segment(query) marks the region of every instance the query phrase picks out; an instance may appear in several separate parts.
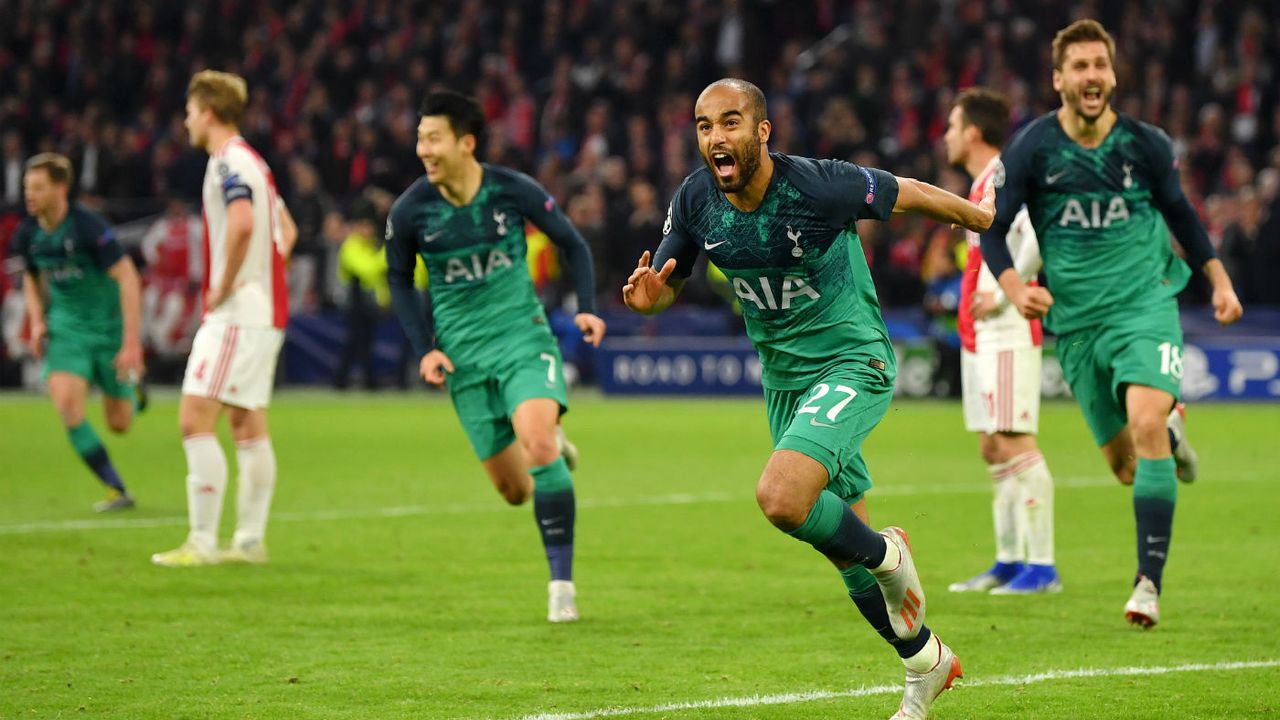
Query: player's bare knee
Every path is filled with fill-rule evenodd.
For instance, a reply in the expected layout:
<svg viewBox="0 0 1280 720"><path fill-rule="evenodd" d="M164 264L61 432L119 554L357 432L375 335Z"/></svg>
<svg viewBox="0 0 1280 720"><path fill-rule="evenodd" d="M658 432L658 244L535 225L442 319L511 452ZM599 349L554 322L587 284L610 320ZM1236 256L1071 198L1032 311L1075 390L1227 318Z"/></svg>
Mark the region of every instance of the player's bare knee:
<svg viewBox="0 0 1280 720"><path fill-rule="evenodd" d="M503 498L509 505L516 506L522 505L527 501L531 494L531 483L513 479L501 483L498 489Z"/></svg>
<svg viewBox="0 0 1280 720"><path fill-rule="evenodd" d="M980 444L980 449L984 462L988 465L993 465L1005 462L997 437L993 435L983 435Z"/></svg>
<svg viewBox="0 0 1280 720"><path fill-rule="evenodd" d="M180 412L179 419L179 427L182 437L186 438L202 434L208 434L214 432L214 424L209 421L198 413L190 412Z"/></svg>
<svg viewBox="0 0 1280 720"><path fill-rule="evenodd" d="M57 405L56 409L65 427L72 428L78 425L84 421L85 415L83 407L68 403L65 405Z"/></svg>
<svg viewBox="0 0 1280 720"><path fill-rule="evenodd" d="M132 420L132 413L109 413L107 416L107 426L110 431L116 434L124 434L130 429Z"/></svg>
<svg viewBox="0 0 1280 720"><path fill-rule="evenodd" d="M781 483L771 481L763 477L757 487L756 494L757 503L765 517L776 527L784 531L791 531L803 525L811 508L803 506L801 499L791 492Z"/></svg>
<svg viewBox="0 0 1280 720"><path fill-rule="evenodd" d="M1136 467L1133 459L1124 457L1112 458L1110 463L1113 474L1119 483L1127 486L1133 484Z"/></svg>
<svg viewBox="0 0 1280 720"><path fill-rule="evenodd" d="M539 467L553 463L561 454L553 433L544 436L540 435L533 438L524 437L520 439L522 451L530 466Z"/></svg>
<svg viewBox="0 0 1280 720"><path fill-rule="evenodd" d="M1168 445L1168 434L1165 415L1153 413L1144 413L1143 415L1130 417L1130 425L1135 446L1152 452L1160 450Z"/></svg>

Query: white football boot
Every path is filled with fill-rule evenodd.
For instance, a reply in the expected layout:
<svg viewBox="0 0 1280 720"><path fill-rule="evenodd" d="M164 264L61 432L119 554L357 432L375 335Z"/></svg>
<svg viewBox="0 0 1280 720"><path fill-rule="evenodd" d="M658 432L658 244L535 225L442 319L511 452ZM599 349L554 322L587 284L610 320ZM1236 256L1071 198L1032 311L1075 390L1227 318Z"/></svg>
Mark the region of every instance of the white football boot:
<svg viewBox="0 0 1280 720"><path fill-rule="evenodd" d="M942 692L952 687L954 680L963 676L960 663L954 652L934 635L930 642L937 642L940 649L938 662L928 672L920 673L907 669L904 695L899 709L889 720L925 720L933 703Z"/></svg>
<svg viewBox="0 0 1280 720"><path fill-rule="evenodd" d="M1140 576L1138 583L1135 585L1130 599L1126 602L1124 610L1125 618L1130 624L1137 625L1148 630L1159 622L1158 592L1153 582L1145 576Z"/></svg>
<svg viewBox="0 0 1280 720"><path fill-rule="evenodd" d="M561 454L565 461L568 468L571 472L577 469L579 455L578 450L575 444L568 440L564 430L562 426L556 425L556 434L557 444Z"/></svg>
<svg viewBox="0 0 1280 720"><path fill-rule="evenodd" d="M1185 419L1185 404L1177 403L1167 418L1166 426L1173 435L1177 446L1172 450L1177 470L1177 478L1184 483L1190 483L1195 481L1198 471L1198 456L1187 439Z"/></svg>
<svg viewBox="0 0 1280 720"><path fill-rule="evenodd" d="M997 562L990 569L967 580L953 583L947 588L951 592L976 592L985 593L1007 584L1021 573L1025 567L1023 562L1009 563Z"/></svg>
<svg viewBox="0 0 1280 720"><path fill-rule="evenodd" d="M896 636L901 639L906 640L916 637L925 622L926 607L924 592L915 567L906 533L899 527L889 527L879 533L899 550L900 560L896 566L878 571L868 568L878 582L884 596L890 622Z"/></svg>
<svg viewBox="0 0 1280 720"><path fill-rule="evenodd" d="M103 500L98 502L93 505L94 512L99 513L108 513L117 512L134 508L136 504L133 498L128 494L113 489L108 492L108 496Z"/></svg>
<svg viewBox="0 0 1280 720"><path fill-rule="evenodd" d="M573 622L579 620L579 616L575 600L576 593L574 583L566 580L551 580L548 586L548 622L559 623Z"/></svg>
<svg viewBox="0 0 1280 720"><path fill-rule="evenodd" d="M222 561L216 551L209 551L189 539L179 547L173 550L153 554L151 559L153 564L164 567L193 567L215 565Z"/></svg>
<svg viewBox="0 0 1280 720"><path fill-rule="evenodd" d="M234 542L220 553L219 557L221 562L226 563L261 565L268 563L268 555L265 545L262 541L254 539L244 541Z"/></svg>

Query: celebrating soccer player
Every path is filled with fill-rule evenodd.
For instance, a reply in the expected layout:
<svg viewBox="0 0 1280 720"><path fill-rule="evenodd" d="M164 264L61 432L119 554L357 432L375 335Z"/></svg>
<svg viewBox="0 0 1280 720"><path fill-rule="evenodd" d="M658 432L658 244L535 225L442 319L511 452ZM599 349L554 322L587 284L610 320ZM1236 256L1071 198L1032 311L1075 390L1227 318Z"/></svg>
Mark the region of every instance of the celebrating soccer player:
<svg viewBox="0 0 1280 720"><path fill-rule="evenodd" d="M140 339L141 293L139 275L103 216L67 199L72 177L72 163L62 155L46 153L32 157L27 163L22 185L28 216L15 233L14 253L24 264L24 292L34 356L43 359L48 390L74 449L108 489L108 498L94 505L96 512L111 512L135 506L97 434L84 416L90 384L102 389L107 427L119 434L129 429L141 397L137 386L143 371L143 352Z"/></svg>
<svg viewBox="0 0 1280 720"><path fill-rule="evenodd" d="M990 193L979 206L928 184L848 163L768 153L770 125L762 92L744 80L724 79L705 88L694 110L697 140L706 167L693 172L675 192L653 264L645 251L622 293L628 307L645 315L661 312L673 303L701 250L726 274L741 305L748 332L760 356L767 412L774 449L755 490L763 514L779 529L810 544L838 567L852 601L875 630L896 649L906 667L906 689L897 718L924 718L937 696L962 672L957 656L925 625L926 601L905 532L894 526L877 533L868 526L865 494L872 484L860 447L889 407L897 366L856 228L857 219L887 220L892 212L912 211L977 231L986 230L995 214Z"/></svg>
<svg viewBox="0 0 1280 720"><path fill-rule="evenodd" d="M963 413L967 430L979 433L981 452L994 483L993 516L996 544L995 564L988 571L950 586L950 591L1022 594L1060 591L1061 587L1054 563L1052 477L1035 441L1040 405L1041 358L1041 321L1026 319L1007 300L982 258L979 234L967 231L968 257L961 285L958 325L962 346ZM1006 98L982 87L962 91L951 111L944 140L949 163L962 166L974 178L969 198L976 202L983 196L999 168L999 149L1008 134L1010 111ZM1025 209L1019 212L1006 238L1020 277L1033 282L1041 264L1036 238Z"/></svg>
<svg viewBox="0 0 1280 720"><path fill-rule="evenodd" d="M180 409L180 424L188 466L187 489L191 527L188 537L178 549L153 555L154 564L171 567L208 565L220 562L266 563L264 535L276 478L276 460L268 430L267 411L287 319L287 301L282 246L288 241L293 222L280 206L271 169L239 134L238 125L248 96L245 80L233 74L207 70L197 73L189 83L185 123L191 144L210 154L202 190L206 253L205 314L193 342L184 377ZM236 449L238 470L237 525L229 548L218 552L217 536L227 478L227 462L216 434L216 424L226 409Z"/></svg>
<svg viewBox="0 0 1280 720"><path fill-rule="evenodd" d="M571 475L576 453L564 438L557 421L568 408L561 357L527 270L525 227L531 221L558 246L573 277L580 311L573 320L588 342L598 346L605 333L605 323L594 314L592 261L589 248L549 194L532 179L510 169L478 162L474 153L484 129L484 111L475 99L453 92L432 92L421 105L416 151L427 173L404 192L391 209L386 232L388 275L394 308L418 356L421 376L431 385L445 384L473 449L500 495L511 505L522 505L532 493L534 512L550 568L548 621L563 622L578 620L572 572L575 500ZM432 312L424 312L412 285L416 255L423 257L428 273Z"/></svg>
<svg viewBox="0 0 1280 720"><path fill-rule="evenodd" d="M1215 318L1224 325L1235 322L1244 311L1195 211L1181 190L1177 161L1168 137L1159 129L1113 111L1109 101L1116 85L1114 40L1096 20L1080 20L1059 32L1053 42L1053 83L1062 107L1026 125L1006 147L996 181L1000 212L981 242L982 254L1007 297L1027 319L1043 317L1058 337L1058 355L1065 377L1108 464L1121 483L1133 485L1133 507L1136 519L1138 567L1132 594L1123 611L1129 622L1149 628L1159 621L1158 598L1171 535L1178 480L1192 481L1197 461L1187 441L1181 408L1177 403L1183 371L1182 336L1176 298L1192 272L1170 249L1169 228L1185 250L1191 267L1205 273L1211 283ZM1040 242L1048 288L1028 286L1011 260L1005 237L1024 202Z"/></svg>

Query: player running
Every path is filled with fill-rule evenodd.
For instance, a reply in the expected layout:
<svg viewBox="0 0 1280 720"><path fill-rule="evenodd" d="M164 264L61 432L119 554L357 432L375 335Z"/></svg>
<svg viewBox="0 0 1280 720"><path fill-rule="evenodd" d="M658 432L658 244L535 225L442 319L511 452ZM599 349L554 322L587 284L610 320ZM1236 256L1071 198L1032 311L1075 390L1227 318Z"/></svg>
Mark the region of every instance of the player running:
<svg viewBox="0 0 1280 720"><path fill-rule="evenodd" d="M84 412L91 384L103 390L106 424L114 433L126 433L142 400L138 385L143 372L144 357L140 339L141 283L136 269L103 216L67 199L73 173L70 159L52 152L34 156L27 162L22 185L28 217L16 229L13 253L24 263L24 298L30 325L32 354L44 361L44 374L51 398L77 454L108 489L108 498L93 505L96 512L110 512L132 508L135 504Z"/></svg>
<svg viewBox="0 0 1280 720"><path fill-rule="evenodd" d="M512 505L521 505L532 495L534 513L550 568L548 621L569 622L579 619L572 575L575 499L571 474L574 456L557 423L568 407L561 356L527 270L525 224L531 221L557 245L574 279L580 311L573 320L588 342L598 346L605 333L605 323L594 314L592 263L589 248L546 191L525 174L475 160L476 145L484 130L484 111L475 99L453 92L433 92L422 103L416 151L427 173L403 193L391 209L386 232L388 276L394 308L420 360L420 374L431 385L446 385L470 444L498 492ZM416 254L421 256L427 268L432 311L425 314L413 284Z"/></svg>
<svg viewBox="0 0 1280 720"><path fill-rule="evenodd" d="M1024 319L1006 299L982 258L979 234L967 231L968 255L961 286L958 325L962 348L963 407L966 430L979 433L981 453L994 483L993 516L996 544L996 562L987 572L949 587L952 592L990 592L994 594L1024 594L1060 591L1061 587L1054 563L1053 514L1053 481L1036 441L1040 400L1041 362L1041 321ZM972 88L960 93L951 111L944 140L949 164L962 166L974 179L968 199L979 202L999 166L999 148L1007 137L1010 117L1008 99L988 89ZM1041 264L1036 238L1024 209L1017 214L1006 239L1020 277L1033 283Z"/></svg>
<svg viewBox="0 0 1280 720"><path fill-rule="evenodd" d="M191 529L180 548L151 556L154 564L173 567L210 565L221 562L266 563L264 535L276 478L276 461L268 429L267 411L287 319L287 295L282 248L290 239L293 224L279 202L271 169L240 135L237 127L247 100L246 82L238 75L208 70L197 73L189 83L185 123L192 145L210 153L202 191L205 232L205 315L194 339L183 382L179 421L188 465L187 488ZM216 435L216 423L225 409L229 418L239 468L236 529L229 548L219 553L217 536L227 478L227 462Z"/></svg>
<svg viewBox="0 0 1280 720"><path fill-rule="evenodd" d="M1149 628L1159 621L1158 598L1171 535L1178 478L1191 482L1196 472L1195 456L1186 439L1181 408L1176 406L1182 375L1182 337L1176 296L1190 277L1190 268L1170 249L1169 228L1185 249L1191 266L1204 272L1211 283L1215 317L1223 326L1237 321L1244 311L1195 211L1181 190L1177 163L1169 138L1159 129L1113 111L1109 101L1116 85L1114 40L1096 20L1080 20L1059 32L1053 42L1053 83L1063 106L1025 126L1007 146L995 179L1000 211L981 241L982 254L1007 297L1027 319L1047 316L1048 327L1058 335L1057 347L1063 373L1108 464L1121 483L1132 486L1137 535L1138 571L1124 613L1129 622ZM1040 243L1048 289L1028 285L1015 268L1005 241L1017 211L1025 203Z"/></svg>
<svg viewBox="0 0 1280 720"><path fill-rule="evenodd" d="M857 608L877 632L895 648L906 666L906 690L896 718L924 718L937 696L962 674L958 658L925 624L926 603L905 532L895 526L878 533L868 527L865 494L872 484L860 447L890 404L897 365L855 225L858 219L887 220L892 212L912 211L974 230L985 230L994 215L991 194L979 206L927 184L848 163L768 153L771 128L763 94L754 84L738 79L722 79L705 88L694 107L697 138L705 166L692 173L675 193L653 265L646 251L622 291L627 307L644 314L659 314L675 301L701 250L726 274L742 307L748 333L760 356L767 412L774 449L755 490L758 503L771 524L816 548L836 565Z"/></svg>

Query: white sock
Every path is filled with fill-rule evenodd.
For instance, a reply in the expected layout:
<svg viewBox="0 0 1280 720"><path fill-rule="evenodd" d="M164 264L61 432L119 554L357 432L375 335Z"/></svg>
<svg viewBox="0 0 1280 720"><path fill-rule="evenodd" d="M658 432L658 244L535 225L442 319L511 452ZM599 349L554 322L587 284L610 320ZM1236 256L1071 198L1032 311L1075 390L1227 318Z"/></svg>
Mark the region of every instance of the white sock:
<svg viewBox="0 0 1280 720"><path fill-rule="evenodd" d="M188 465L187 488L190 530L189 539L206 552L213 553L217 546L217 536L227 479L227 461L215 434L202 434L184 438L183 443Z"/></svg>
<svg viewBox="0 0 1280 720"><path fill-rule="evenodd" d="M1035 451L1017 457L1010 463L1021 491L1021 505L1025 510L1026 523L1025 528L1028 562L1039 565L1054 565L1054 493L1053 480L1041 452Z"/></svg>
<svg viewBox="0 0 1280 720"><path fill-rule="evenodd" d="M252 541L263 541L277 474L276 460L269 435L237 444L237 462L239 470L237 504L237 527L233 540L236 545Z"/></svg>
<svg viewBox="0 0 1280 720"><path fill-rule="evenodd" d="M934 634L921 650L911 657L903 658L903 662L906 668L918 674L924 674L934 669L938 664L941 658L941 643L938 637Z"/></svg>
<svg viewBox="0 0 1280 720"><path fill-rule="evenodd" d="M868 568L874 574L881 574L886 572L890 572L897 569L901 562L901 552L895 543L885 538L886 549L884 558L881 564L874 568Z"/></svg>
<svg viewBox="0 0 1280 720"><path fill-rule="evenodd" d="M1021 563L1024 559L1024 523L1022 519L1026 512L1022 505L1023 499L1019 484L1012 471L1013 462L988 465L988 470L992 477L994 494L992 508L996 547L996 561L1002 563Z"/></svg>

